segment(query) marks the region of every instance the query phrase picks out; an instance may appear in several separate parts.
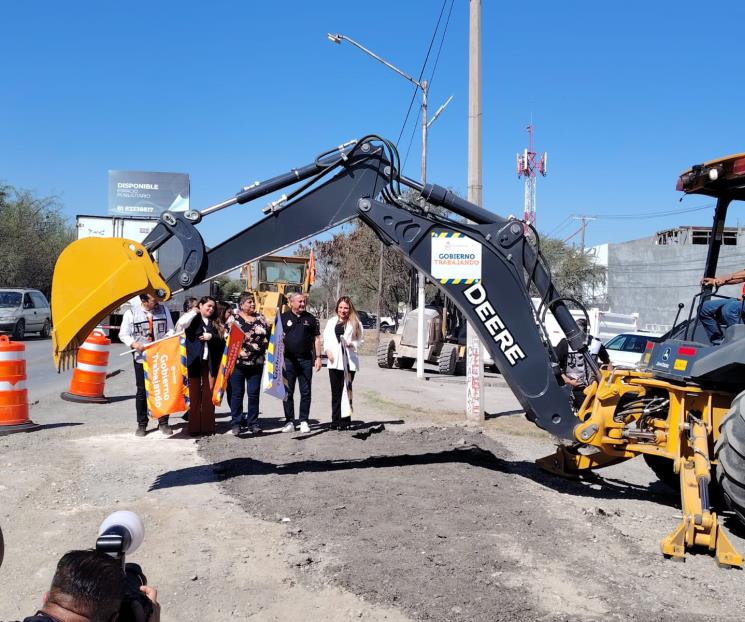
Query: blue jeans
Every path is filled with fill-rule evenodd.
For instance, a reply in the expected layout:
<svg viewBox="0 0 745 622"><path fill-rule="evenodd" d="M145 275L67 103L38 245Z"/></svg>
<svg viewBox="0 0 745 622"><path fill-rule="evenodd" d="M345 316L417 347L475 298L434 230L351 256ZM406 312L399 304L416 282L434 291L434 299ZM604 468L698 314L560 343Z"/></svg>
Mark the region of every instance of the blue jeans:
<svg viewBox="0 0 745 622"><path fill-rule="evenodd" d="M230 377L231 396L230 400L231 414L231 424L251 426L257 425L259 413L259 402L261 381L263 365L250 365L246 366L236 365ZM247 388L248 400L247 416L244 420L242 412L244 393Z"/></svg>
<svg viewBox="0 0 745 622"><path fill-rule="evenodd" d="M719 325L721 321L728 327L741 322L742 301L734 299L710 299L703 304L699 313L699 319L707 334L711 343L715 345L721 342L723 335Z"/></svg>
<svg viewBox="0 0 745 622"><path fill-rule="evenodd" d="M314 360L311 358L298 358L292 355L286 354L284 362L284 376L287 386L287 396L283 404L286 421L291 423L294 419L294 393L296 381L299 381L300 400L299 411L299 420L307 422L309 417L311 398L311 386Z"/></svg>

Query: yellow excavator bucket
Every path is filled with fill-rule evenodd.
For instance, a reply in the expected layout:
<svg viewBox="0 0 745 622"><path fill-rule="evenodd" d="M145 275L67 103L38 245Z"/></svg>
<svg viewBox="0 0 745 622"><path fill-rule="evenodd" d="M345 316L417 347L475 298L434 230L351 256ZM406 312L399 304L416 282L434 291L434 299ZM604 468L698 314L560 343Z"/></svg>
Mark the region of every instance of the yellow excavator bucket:
<svg viewBox="0 0 745 622"><path fill-rule="evenodd" d="M118 238L85 238L72 243L64 249L57 261L53 277L51 300L53 327L52 334L53 356L57 370L74 365L79 347L102 319L129 299L139 294L148 293L162 300L170 299L170 291L160 273L157 265L143 246L135 241Z"/></svg>

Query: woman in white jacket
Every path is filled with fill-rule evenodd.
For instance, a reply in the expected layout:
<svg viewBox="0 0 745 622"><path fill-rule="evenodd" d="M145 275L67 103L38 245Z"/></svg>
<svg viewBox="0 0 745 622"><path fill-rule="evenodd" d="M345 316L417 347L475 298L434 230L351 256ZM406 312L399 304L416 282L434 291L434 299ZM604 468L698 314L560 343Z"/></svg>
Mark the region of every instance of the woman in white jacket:
<svg viewBox="0 0 745 622"><path fill-rule="evenodd" d="M355 374L359 367L359 360L358 351L363 341L363 328L353 304L348 296L341 296L336 304L335 315L329 319L324 330L323 339L323 348L327 357L327 366L329 373L332 400L332 418L331 427L337 429L343 429L349 426L351 419L352 391L352 383ZM346 384L349 403L349 413L342 417L341 403L345 384Z"/></svg>

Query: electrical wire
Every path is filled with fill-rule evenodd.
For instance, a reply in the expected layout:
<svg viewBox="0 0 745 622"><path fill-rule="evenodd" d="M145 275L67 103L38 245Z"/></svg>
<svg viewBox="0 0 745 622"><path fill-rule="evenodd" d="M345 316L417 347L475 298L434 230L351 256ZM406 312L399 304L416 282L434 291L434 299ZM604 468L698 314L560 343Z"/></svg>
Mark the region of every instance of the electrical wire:
<svg viewBox="0 0 745 622"><path fill-rule="evenodd" d="M443 32L432 72L431 71L428 90L430 88L436 71L439 58L447 31L452 11L454 0L451 0L451 5ZM443 0L443 4L441 8L440 14L430 45L429 49L420 73L419 81L420 83L426 67L432 45L436 37L441 19L447 0ZM413 126L406 152L403 161L404 168L407 163L416 130L419 124L419 120L421 117L421 108L420 108ZM399 139L404 130L403 126L401 132Z"/></svg>
<svg viewBox="0 0 745 622"><path fill-rule="evenodd" d="M432 71L430 75L429 84L429 88L432 85L436 71L442 49L447 32L451 16L454 3L455 0L451 0L451 3L449 11L443 31L442 38L441 36L440 43Z"/></svg>
<svg viewBox="0 0 745 622"><path fill-rule="evenodd" d="M443 0L443 2L436 26L430 42L424 62L417 81L421 84L422 79L435 38L442 18L447 0ZM405 118L395 144L397 148L403 133L406 125L415 99L418 91L419 87L415 86Z"/></svg>
<svg viewBox="0 0 745 622"><path fill-rule="evenodd" d="M546 237L552 237L556 233L567 226L572 218L572 216L570 215L565 217L565 219L559 223L556 227L546 234L545 233Z"/></svg>
<svg viewBox="0 0 745 622"><path fill-rule="evenodd" d="M415 133L418 128L418 122L421 116L421 109L416 118L410 137L406 153L403 161L403 165L406 166L410 152L412 146Z"/></svg>
<svg viewBox="0 0 745 622"><path fill-rule="evenodd" d="M682 214L705 210L710 210L715 207L711 204L696 206L687 208L654 212L627 213L625 214L607 215L601 214L589 215L586 217L595 219L610 220L641 219L650 219Z"/></svg>

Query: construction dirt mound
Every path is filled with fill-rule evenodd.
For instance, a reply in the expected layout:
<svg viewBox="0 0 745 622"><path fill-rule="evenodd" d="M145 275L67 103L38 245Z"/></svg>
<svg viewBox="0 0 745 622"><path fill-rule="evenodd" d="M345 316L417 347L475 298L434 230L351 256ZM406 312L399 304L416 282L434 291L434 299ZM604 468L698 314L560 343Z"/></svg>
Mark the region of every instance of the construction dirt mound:
<svg viewBox="0 0 745 622"><path fill-rule="evenodd" d="M417 620L650 620L712 619L706 602L730 602L732 617L717 615L717 619L738 619L744 603L740 572L720 570L709 555L692 555L685 566L664 559L658 552L657 541L675 526L675 495L656 481L644 486L623 483L616 480L571 482L548 475L519 455L531 444L509 435L497 442L478 430L447 426L396 430L396 426L375 423L342 432L319 427L307 435L270 434L242 441L237 457L235 439L220 435L200 442L200 453L213 467L225 490L254 516L287 524L286 538L296 540L296 558L287 560L297 569L298 580L314 585L338 585L373 602L396 607Z"/></svg>

